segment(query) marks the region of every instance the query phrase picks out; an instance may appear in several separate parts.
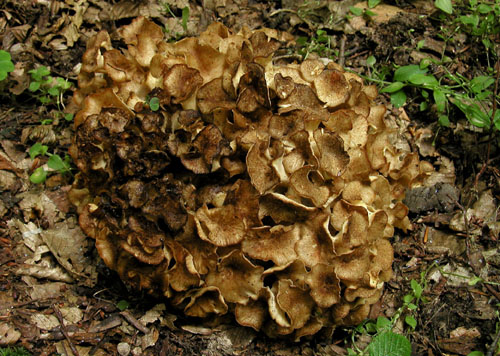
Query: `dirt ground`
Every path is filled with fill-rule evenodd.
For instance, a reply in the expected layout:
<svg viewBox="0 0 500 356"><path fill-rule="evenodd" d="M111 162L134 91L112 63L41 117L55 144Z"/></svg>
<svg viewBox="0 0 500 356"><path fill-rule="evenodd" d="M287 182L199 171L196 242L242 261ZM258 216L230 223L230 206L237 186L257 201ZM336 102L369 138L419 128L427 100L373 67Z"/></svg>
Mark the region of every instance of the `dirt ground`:
<svg viewBox="0 0 500 356"><path fill-rule="evenodd" d="M210 0L202 1L170 0L169 11L162 1L145 0L115 1L27 1L0 1L0 32L1 48L11 53L15 69L0 87L0 346L23 346L35 355L346 355L353 342L353 328L339 328L331 335L320 335L298 342L269 339L228 319L215 326L199 323L171 310L165 302L129 289L100 260L90 239L85 237L78 226L76 214L66 195L72 183L71 175L51 174L45 184L37 185L29 181L30 172L46 162L39 158L31 160L27 151L36 142L44 142L51 152L64 156L71 142L72 124L62 119L47 125L40 124L57 109L42 106L28 89L30 78L28 71L40 65L48 66L53 76L65 77L75 84L86 42L101 29L105 29L116 39L116 29L142 14L171 30L166 36L195 36L216 20L237 31L246 26L251 28L270 27L298 36L313 37L318 29L325 30L331 39L330 46L334 59L345 67L364 75L371 75L365 61L371 54L381 63L403 65L418 63L422 55L438 57L443 50L452 60L448 69L470 77L483 73L488 64L481 48L465 35L445 43L439 35L443 24L438 18L432 1L387 1L372 20L345 19L355 1L295 1ZM411 293L410 281L414 279L424 286L424 298L415 314L417 325L413 331L402 320L395 326L409 337L414 355L465 355L475 350L494 355L499 330L500 262L498 241L500 228L500 173L498 169L498 140L489 145L487 135L471 127L458 111L453 112L451 128L438 127L435 112L419 110L419 101L410 99L400 110L391 106L388 95L380 95L377 100L387 105L389 115L400 123L400 132L421 158L432 163L436 170L435 185L425 191L410 192L407 197L413 229L407 233L398 230L392 240L395 252L394 277L386 285L382 300L372 308L371 316L393 316L407 294ZM299 48L290 44L277 52L279 56L294 56ZM370 341L370 336L356 334L356 346L361 347ZM188 21L182 25L182 8L190 8ZM71 93L65 93L64 102L71 111ZM423 38L426 44L419 52L414 49ZM125 300L129 307L121 311L121 300ZM426 194L432 202L419 198ZM488 145L490 161L486 163Z"/></svg>

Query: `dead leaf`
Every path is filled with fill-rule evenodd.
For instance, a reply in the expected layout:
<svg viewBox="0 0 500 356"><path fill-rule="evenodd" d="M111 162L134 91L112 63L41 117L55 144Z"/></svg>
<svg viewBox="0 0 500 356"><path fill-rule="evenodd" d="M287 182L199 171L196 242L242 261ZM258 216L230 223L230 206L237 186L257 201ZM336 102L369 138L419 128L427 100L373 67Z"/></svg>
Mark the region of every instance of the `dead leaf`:
<svg viewBox="0 0 500 356"><path fill-rule="evenodd" d="M21 333L15 329L12 325L8 323L0 322L0 345L5 346L12 345L16 343L19 339L21 337Z"/></svg>

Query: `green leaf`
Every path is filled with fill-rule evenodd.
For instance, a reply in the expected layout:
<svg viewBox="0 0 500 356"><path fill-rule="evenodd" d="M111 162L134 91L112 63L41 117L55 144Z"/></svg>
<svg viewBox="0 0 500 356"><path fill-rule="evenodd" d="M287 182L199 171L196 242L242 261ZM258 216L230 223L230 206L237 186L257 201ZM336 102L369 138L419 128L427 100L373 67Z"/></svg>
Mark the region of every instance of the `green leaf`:
<svg viewBox="0 0 500 356"><path fill-rule="evenodd" d="M187 32L187 22L189 18L190 14L190 11L188 6L187 6L182 9L182 26L185 33Z"/></svg>
<svg viewBox="0 0 500 356"><path fill-rule="evenodd" d="M47 175L47 172L42 168L44 167L38 167L30 176L29 178L32 183L37 184L43 183L46 179Z"/></svg>
<svg viewBox="0 0 500 356"><path fill-rule="evenodd" d="M55 86L53 87L52 87L48 89L48 93L52 96L58 96L60 92L59 93L59 89Z"/></svg>
<svg viewBox="0 0 500 356"><path fill-rule="evenodd" d="M404 83L397 81L399 82L394 82L390 84L384 88L379 92L383 93L393 93L398 91L402 89L405 85Z"/></svg>
<svg viewBox="0 0 500 356"><path fill-rule="evenodd" d="M403 297L403 300L405 303L409 303L413 301L415 297L412 295L408 294Z"/></svg>
<svg viewBox="0 0 500 356"><path fill-rule="evenodd" d="M413 278L410 283L412 289L414 294L417 299L421 298L423 290L422 286L415 280Z"/></svg>
<svg viewBox="0 0 500 356"><path fill-rule="evenodd" d="M356 16L361 16L363 13L363 9L357 7L351 6L349 8L350 12Z"/></svg>
<svg viewBox="0 0 500 356"><path fill-rule="evenodd" d="M29 150L29 155L32 160L38 156L41 155L45 155L48 149L48 146L44 145L40 144L42 143L36 142Z"/></svg>
<svg viewBox="0 0 500 356"><path fill-rule="evenodd" d="M155 97L154 97L150 99L149 104L151 110L153 111L157 111L159 108L159 102L160 104L159 98Z"/></svg>
<svg viewBox="0 0 500 356"><path fill-rule="evenodd" d="M481 110L477 103L467 104L459 98L455 98L453 102L466 116L469 122L473 125L480 128L484 127L489 128L491 124L489 116Z"/></svg>
<svg viewBox="0 0 500 356"><path fill-rule="evenodd" d="M483 281L483 279L477 276L475 276L469 280L468 284L471 286L473 286L477 284L478 283Z"/></svg>
<svg viewBox="0 0 500 356"><path fill-rule="evenodd" d="M369 67L373 67L373 66L376 62L376 58L372 55L370 56L366 59L366 63Z"/></svg>
<svg viewBox="0 0 500 356"><path fill-rule="evenodd" d="M377 318L376 327L377 331L379 332L387 330L389 330L392 328L392 324L390 320L384 317L379 317Z"/></svg>
<svg viewBox="0 0 500 356"><path fill-rule="evenodd" d="M434 86L438 84L438 82L436 78L432 75L424 74L422 73L418 73L413 75L407 80L413 84L417 85Z"/></svg>
<svg viewBox="0 0 500 356"><path fill-rule="evenodd" d="M7 76L7 73L12 72L14 69L14 65L11 60L11 56L9 52L2 50L0 50L0 81L4 80Z"/></svg>
<svg viewBox="0 0 500 356"><path fill-rule="evenodd" d="M445 112L446 108L447 99L445 94L440 90L439 89L435 89L434 91L433 89L433 97L436 104L436 109L437 107L438 112Z"/></svg>
<svg viewBox="0 0 500 356"><path fill-rule="evenodd" d="M397 69L394 74L394 80L403 82L408 81L411 76L418 74L424 74L428 71L426 69L422 69L417 65L407 65L409 66L404 66Z"/></svg>
<svg viewBox="0 0 500 356"><path fill-rule="evenodd" d="M473 78L470 82L470 86L473 92L477 94L486 89L494 83L495 81L492 77L486 76L480 76Z"/></svg>
<svg viewBox="0 0 500 356"><path fill-rule="evenodd" d="M421 39L423 40L418 41L417 45L416 49L417 47L417 51L418 50L422 49L425 44L425 39Z"/></svg>
<svg viewBox="0 0 500 356"><path fill-rule="evenodd" d="M424 102L421 102L419 106L419 110L422 111L423 111L427 110L428 106L428 104L425 100Z"/></svg>
<svg viewBox="0 0 500 356"><path fill-rule="evenodd" d="M414 303L409 303L408 305L408 309L412 310L416 310L418 308L417 305L413 304Z"/></svg>
<svg viewBox="0 0 500 356"><path fill-rule="evenodd" d="M366 9L364 13L366 13L364 14L370 17L377 15L372 11L368 9Z"/></svg>
<svg viewBox="0 0 500 356"><path fill-rule="evenodd" d="M498 109L496 110L494 120L493 119L496 128L499 130L500 130L500 109L496 108Z"/></svg>
<svg viewBox="0 0 500 356"><path fill-rule="evenodd" d="M409 315L408 314L405 318L405 322L413 329L415 329L417 325L417 321L416 320L413 316Z"/></svg>
<svg viewBox="0 0 500 356"><path fill-rule="evenodd" d="M480 351L473 351L468 354L466 355L469 356L484 356L484 353Z"/></svg>
<svg viewBox="0 0 500 356"><path fill-rule="evenodd" d="M411 344L405 336L394 333L390 331L375 336L369 346L369 356L411 356Z"/></svg>
<svg viewBox="0 0 500 356"><path fill-rule="evenodd" d="M32 70L29 71L29 72L34 80L41 82L42 81L44 76L46 76L50 74L50 72L47 67L43 66L41 66L36 69Z"/></svg>
<svg viewBox="0 0 500 356"><path fill-rule="evenodd" d="M390 98L391 102L394 107L398 108L404 105L406 101L406 95L403 90L400 90L396 92L391 94Z"/></svg>
<svg viewBox="0 0 500 356"><path fill-rule="evenodd" d="M435 6L439 9L448 14L452 14L453 10L452 0L435 0Z"/></svg>
<svg viewBox="0 0 500 356"><path fill-rule="evenodd" d="M59 155L55 154L54 154L49 157L49 159L47 163L48 167L52 169L62 173L68 171L69 169L68 165L67 165Z"/></svg>
<svg viewBox="0 0 500 356"><path fill-rule="evenodd" d="M479 4L477 8L478 12L482 14L487 14L493 11L493 8L490 6L486 4Z"/></svg>
<svg viewBox="0 0 500 356"><path fill-rule="evenodd" d="M42 84L38 81L33 81L35 82L31 82L28 89L29 89L29 91L33 92L37 91L40 87L40 84Z"/></svg>
<svg viewBox="0 0 500 356"><path fill-rule="evenodd" d="M72 121L74 117L74 114L70 113L65 113L64 115L64 119L67 121Z"/></svg>
<svg viewBox="0 0 500 356"><path fill-rule="evenodd" d="M438 124L441 126L446 127L450 127L450 123L449 119L447 115L440 115L438 119Z"/></svg>
<svg viewBox="0 0 500 356"><path fill-rule="evenodd" d="M377 5L381 3L381 0L368 0L368 6L369 8L373 8L377 6Z"/></svg>
<svg viewBox="0 0 500 356"><path fill-rule="evenodd" d="M432 62L432 60L428 58L423 58L425 59L422 59L419 65L420 68L422 69L426 69Z"/></svg>
<svg viewBox="0 0 500 356"><path fill-rule="evenodd" d="M129 302L125 300L120 300L116 305L117 308L121 311L122 311L126 310L129 306Z"/></svg>

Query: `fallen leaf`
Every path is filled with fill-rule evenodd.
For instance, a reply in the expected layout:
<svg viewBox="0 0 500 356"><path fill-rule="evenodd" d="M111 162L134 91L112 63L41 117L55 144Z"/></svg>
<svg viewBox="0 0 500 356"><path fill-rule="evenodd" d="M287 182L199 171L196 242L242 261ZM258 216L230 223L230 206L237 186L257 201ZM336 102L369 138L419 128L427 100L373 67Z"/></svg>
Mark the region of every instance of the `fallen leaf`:
<svg viewBox="0 0 500 356"><path fill-rule="evenodd" d="M0 345L5 346L12 345L16 343L19 339L21 337L21 333L15 329L12 325L8 323L0 322Z"/></svg>

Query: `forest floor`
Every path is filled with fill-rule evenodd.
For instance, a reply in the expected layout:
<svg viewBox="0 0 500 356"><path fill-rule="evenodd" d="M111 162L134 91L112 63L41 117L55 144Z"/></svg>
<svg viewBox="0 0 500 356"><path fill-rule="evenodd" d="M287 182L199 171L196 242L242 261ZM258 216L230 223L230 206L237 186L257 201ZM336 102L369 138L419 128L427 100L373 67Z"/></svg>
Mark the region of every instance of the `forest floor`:
<svg viewBox="0 0 500 356"><path fill-rule="evenodd" d="M67 79L74 85L61 96L68 109L87 40L103 28L116 40L116 29L140 14L167 28L166 36L172 39L197 35L214 21L220 21L236 32L246 25L252 29L267 27L289 32L298 40L279 52L282 57L326 56L367 78L390 80L395 67L421 63L421 59L448 60L444 65L430 65L429 70L438 78L443 68L468 80L481 75L499 79L494 73L495 59L477 38L457 28L456 15L445 15L429 0L385 2L365 13L366 4L351 0L332 2L324 1L180 0L158 1L148 0L110 1L96 0L84 1L0 0L0 41L2 49L10 52L15 68L0 85L0 346L22 346L34 355L347 355L348 348L362 349L371 341L370 333L339 327L332 336L317 336L297 342L271 339L234 323L212 327L200 325L169 309L164 302L129 289L100 260L90 239L86 238L78 226L76 214L67 197L73 175L51 172L44 184L32 184L28 178L34 169L46 163L47 157L30 158L29 149L38 141L47 146L50 153L66 156L73 132L72 123L58 116L59 108L53 103L42 105L37 91L30 91L31 70L45 65L53 76ZM387 106L388 114L400 122L401 134L421 157L435 165L435 184L426 191L432 203L419 199L423 192L409 193L406 201L413 229L406 233L397 230L392 242L395 250L394 276L386 285L382 300L372 307L371 317L393 317L403 303L403 297L423 291L416 311L407 310L394 327L410 339L413 355L468 355L472 350L499 356L497 344L500 327L500 258L498 241L500 229L500 182L498 133L471 125L461 111L449 103L447 124L439 126L436 105L422 97L420 88L408 86L406 104L398 108L392 104L388 93L380 94L377 100ZM486 39L499 46L498 33ZM405 322L405 316L416 322L414 327ZM356 16L355 5L364 15Z"/></svg>

